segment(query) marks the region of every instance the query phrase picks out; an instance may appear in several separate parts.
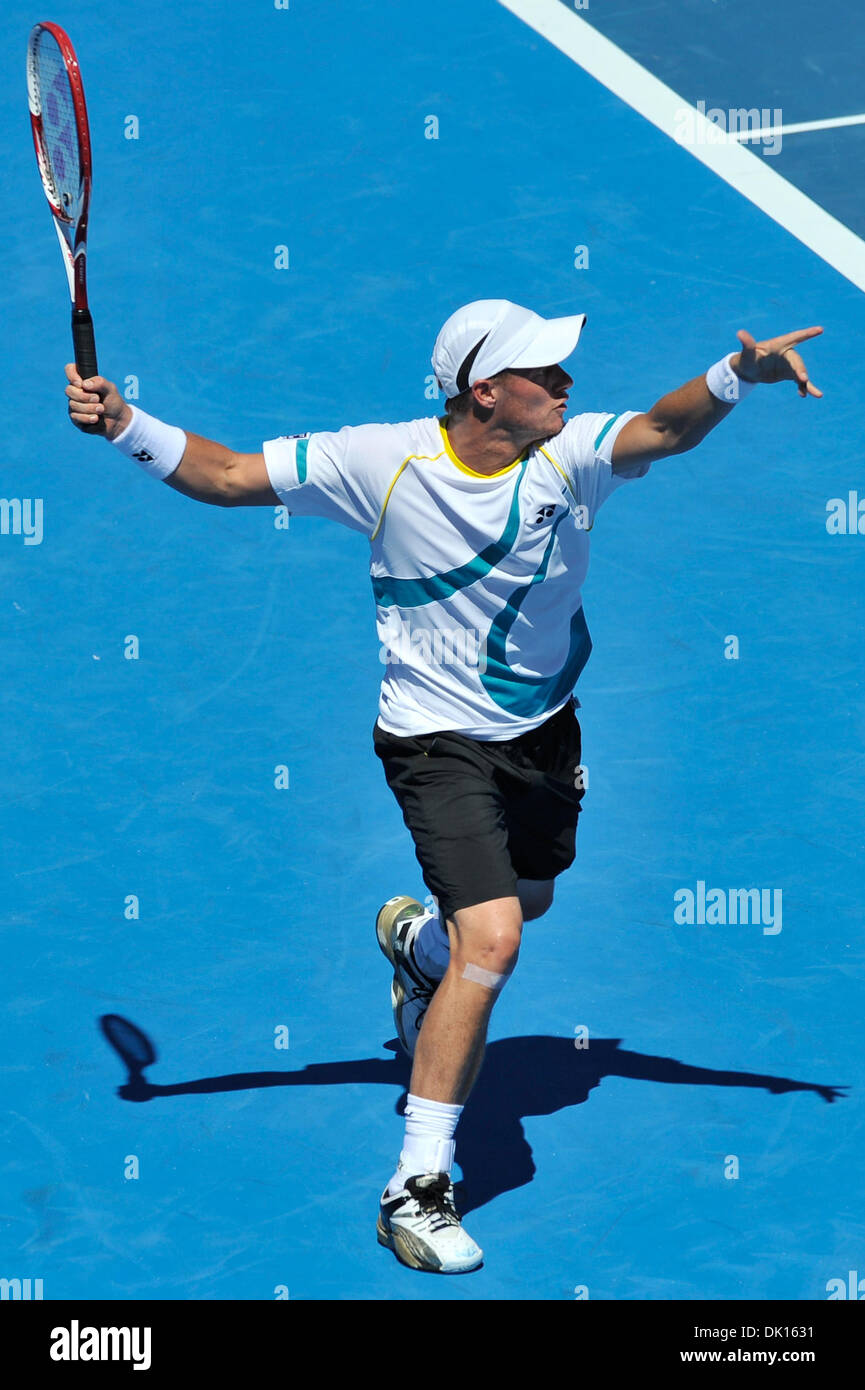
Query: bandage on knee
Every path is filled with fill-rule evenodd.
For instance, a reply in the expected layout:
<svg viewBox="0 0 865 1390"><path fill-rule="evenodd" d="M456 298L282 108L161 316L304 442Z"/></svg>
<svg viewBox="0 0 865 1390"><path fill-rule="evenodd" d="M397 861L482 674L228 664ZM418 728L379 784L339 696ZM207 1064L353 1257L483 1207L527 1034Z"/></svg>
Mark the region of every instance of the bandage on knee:
<svg viewBox="0 0 865 1390"><path fill-rule="evenodd" d="M483 986L493 991L499 991L509 979L509 974L501 974L487 970L471 963L467 963L462 973L462 978Z"/></svg>

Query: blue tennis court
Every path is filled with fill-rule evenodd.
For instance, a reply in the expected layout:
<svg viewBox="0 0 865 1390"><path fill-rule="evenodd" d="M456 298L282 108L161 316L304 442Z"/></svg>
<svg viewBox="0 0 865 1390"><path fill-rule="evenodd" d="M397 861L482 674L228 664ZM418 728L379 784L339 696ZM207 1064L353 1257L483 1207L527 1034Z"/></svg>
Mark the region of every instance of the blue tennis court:
<svg viewBox="0 0 865 1390"><path fill-rule="evenodd" d="M595 650L578 686L588 786L576 857L546 918L526 925L519 968L494 1010L487 1058L457 1134L458 1205L487 1258L475 1274L439 1279L405 1269L375 1242L377 1202L398 1155L409 1066L395 1045L387 969L373 934L377 908L395 894L426 896L412 844L371 747L381 664L363 537L325 521L195 505L67 422L63 368L71 353L65 281L30 148L23 61L33 8L10 0L0 71L9 259L2 304L16 364L1 388L6 434L0 561L5 711L1 795L4 857L0 1279L41 1280L45 1299L310 1300L822 1300L865 1277L862 1080L863 602L865 484L860 437L865 124L824 124L865 112L859 60L865 15L827 0L815 38L810 4L698 0L643 6L538 0L536 13L580 53L588 28L681 97L682 108L766 109L772 125L821 126L784 135L778 152L745 140L763 202L814 211L789 228L502 3L426 5L152 3L145 7L56 0L50 17L70 30L84 72L94 149L89 285L102 371L151 414L244 451L278 435L441 413L428 358L441 322L463 302L500 295L549 316L586 312L570 411L640 411L735 347L738 328L763 338L816 323L826 331L802 352L824 399L801 401L790 384L757 391L693 453L664 461L608 501L595 528L585 604ZM156 1059L131 1073L98 1024L117 1014L148 1040Z"/></svg>

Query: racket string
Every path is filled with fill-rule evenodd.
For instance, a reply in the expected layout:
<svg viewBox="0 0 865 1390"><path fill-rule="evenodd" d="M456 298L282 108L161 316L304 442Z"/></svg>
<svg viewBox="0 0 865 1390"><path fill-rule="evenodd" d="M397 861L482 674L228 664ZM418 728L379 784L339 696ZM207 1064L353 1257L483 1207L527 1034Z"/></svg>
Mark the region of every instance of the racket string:
<svg viewBox="0 0 865 1390"><path fill-rule="evenodd" d="M75 108L69 80L61 51L54 37L43 30L36 53L36 78L41 99L44 150L50 173L62 209L69 213L79 200L81 180L80 162Z"/></svg>

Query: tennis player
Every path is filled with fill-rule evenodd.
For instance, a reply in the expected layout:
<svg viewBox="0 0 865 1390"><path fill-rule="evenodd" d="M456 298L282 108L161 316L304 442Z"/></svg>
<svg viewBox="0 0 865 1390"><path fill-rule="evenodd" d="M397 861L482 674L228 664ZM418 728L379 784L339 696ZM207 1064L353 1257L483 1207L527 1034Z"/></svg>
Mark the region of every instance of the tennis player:
<svg viewBox="0 0 865 1390"><path fill-rule="evenodd" d="M392 1001L399 1040L414 1059L399 1163L380 1201L377 1238L410 1267L445 1273L474 1270L483 1258L455 1211L451 1178L457 1122L481 1064L491 1010L517 962L523 922L540 917L551 906L555 878L572 863L582 794L580 730L572 691L592 648L580 595L588 567L589 531L600 506L622 483L645 476L652 462L695 448L755 384L793 380L801 396L819 396L796 349L823 330L816 326L758 343L740 331L740 349L663 397L647 412L565 414L573 379L560 364L573 353L586 320L583 315L546 319L506 300L483 300L461 307L445 322L435 343L431 364L446 398L446 414L395 424L372 424L269 440L260 453L244 454L159 421L127 403L105 377L82 381L73 365L66 367L70 418L80 428L102 420L110 443L152 475L190 498L224 507L285 505L292 514L328 517L367 535L384 673L373 745L410 831L433 909L408 896L393 897L378 913L376 937L393 970Z"/></svg>

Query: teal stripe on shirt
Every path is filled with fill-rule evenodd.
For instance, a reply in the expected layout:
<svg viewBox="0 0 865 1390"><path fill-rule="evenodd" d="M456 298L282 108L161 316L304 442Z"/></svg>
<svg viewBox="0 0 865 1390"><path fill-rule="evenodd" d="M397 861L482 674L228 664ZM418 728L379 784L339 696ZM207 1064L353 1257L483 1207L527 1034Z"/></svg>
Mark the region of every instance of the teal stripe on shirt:
<svg viewBox="0 0 865 1390"><path fill-rule="evenodd" d="M519 491L527 466L523 460L515 486L508 517L501 536L466 563L447 572L422 578L397 578L389 576L373 577L372 582L376 603L383 606L415 607L446 599L485 576L508 555L516 539L520 524Z"/></svg>
<svg viewBox="0 0 865 1390"><path fill-rule="evenodd" d="M307 453L309 441L308 438L297 440L296 451L296 468L299 484L305 483L307 475Z"/></svg>
<svg viewBox="0 0 865 1390"><path fill-rule="evenodd" d="M486 660L479 677L486 692L497 705L520 717L533 717L553 708L571 692L593 649L582 607L570 619L568 654L564 666L548 677L520 675L508 664L506 652L508 636L532 587L544 580L553 551L558 526L564 519L565 513L555 523L540 566L528 583L514 590L506 604L493 621L488 633L485 646Z"/></svg>
<svg viewBox="0 0 865 1390"><path fill-rule="evenodd" d="M594 442L594 448L596 452L599 448L601 443L613 425L620 416L618 413L610 418L601 429Z"/></svg>

